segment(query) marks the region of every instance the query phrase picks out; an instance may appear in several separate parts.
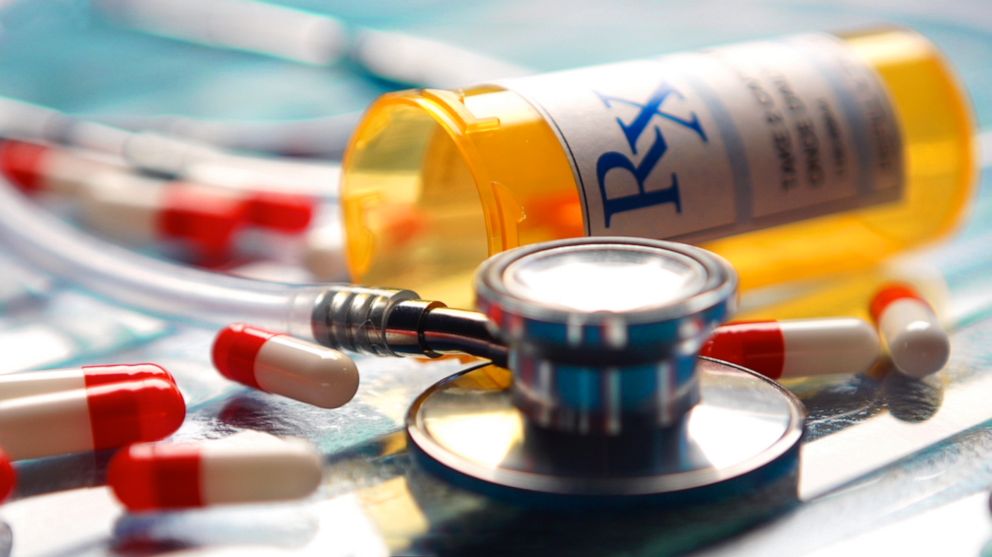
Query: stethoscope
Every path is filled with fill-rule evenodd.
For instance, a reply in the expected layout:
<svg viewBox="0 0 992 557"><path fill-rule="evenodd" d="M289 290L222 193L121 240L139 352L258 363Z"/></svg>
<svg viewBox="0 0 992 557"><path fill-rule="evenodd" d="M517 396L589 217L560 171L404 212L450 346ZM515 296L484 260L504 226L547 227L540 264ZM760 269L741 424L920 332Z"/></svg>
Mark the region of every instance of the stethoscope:
<svg viewBox="0 0 992 557"><path fill-rule="evenodd" d="M477 303L495 340L507 347L507 371L488 367L440 380L414 401L407 416L406 429L414 452L425 467L457 485L516 502L563 508L648 503L666 505L710 500L736 495L795 476L805 413L800 401L778 384L744 368L695 356L710 332L734 311L737 276L727 261L703 249L672 242L618 237L569 239L519 248L492 257L479 268L475 283Z"/></svg>

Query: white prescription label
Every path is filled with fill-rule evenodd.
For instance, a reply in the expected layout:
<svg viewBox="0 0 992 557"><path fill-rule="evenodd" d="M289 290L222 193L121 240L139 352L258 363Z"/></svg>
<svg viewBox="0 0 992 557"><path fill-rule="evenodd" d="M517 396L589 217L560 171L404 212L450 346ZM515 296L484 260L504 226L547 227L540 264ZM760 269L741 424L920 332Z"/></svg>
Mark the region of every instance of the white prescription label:
<svg viewBox="0 0 992 557"><path fill-rule="evenodd" d="M499 84L522 95L548 119L569 155L584 204L586 232L591 235L626 235L700 241L898 199L903 189L902 138L887 92L872 68L854 56L840 40L828 35L804 35L777 41L757 42L722 48L505 81Z"/></svg>

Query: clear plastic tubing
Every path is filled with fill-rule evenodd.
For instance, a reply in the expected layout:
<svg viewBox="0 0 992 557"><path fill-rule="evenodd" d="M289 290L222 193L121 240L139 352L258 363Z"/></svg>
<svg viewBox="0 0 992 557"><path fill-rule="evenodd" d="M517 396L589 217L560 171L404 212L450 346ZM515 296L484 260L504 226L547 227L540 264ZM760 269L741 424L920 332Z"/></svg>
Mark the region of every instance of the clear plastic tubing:
<svg viewBox="0 0 992 557"><path fill-rule="evenodd" d="M177 316L205 323L224 325L237 320L248 320L255 324L298 333L301 325L310 328L310 315L316 299L327 287L296 286L245 279L193 269L144 256L93 238L37 208L4 182L0 190L0 244L34 266L80 285L115 302L142 308L161 314Z"/></svg>
<svg viewBox="0 0 992 557"><path fill-rule="evenodd" d="M811 34L538 76L516 78L460 90L421 89L385 94L370 107L351 140L342 168L342 196L351 276L358 282L400 284L457 306L470 302L472 270L489 255L523 244L584 235L626 235L679 240L702 245L728 258L739 272L743 289L869 267L893 253L939 238L952 230L969 202L976 178L971 110L947 63L928 39L907 29L884 28L850 34Z"/></svg>
<svg viewBox="0 0 992 557"><path fill-rule="evenodd" d="M0 246L38 268L101 295L115 303L133 306L152 312L208 324L225 326L233 322L244 322L311 341L332 348L382 356L433 355L452 351L473 353L502 363L506 350L490 336L484 317L474 312L447 308L443 303L419 299L418 294L410 290L337 284L301 286L252 280L197 270L140 255L88 236L29 203L12 186L0 178Z"/></svg>

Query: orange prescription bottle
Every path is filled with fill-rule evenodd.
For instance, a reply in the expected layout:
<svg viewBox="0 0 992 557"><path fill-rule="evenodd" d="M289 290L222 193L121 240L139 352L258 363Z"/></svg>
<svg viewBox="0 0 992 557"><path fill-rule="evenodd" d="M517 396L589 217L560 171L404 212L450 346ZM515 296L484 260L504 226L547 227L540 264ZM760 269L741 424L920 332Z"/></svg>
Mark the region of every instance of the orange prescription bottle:
<svg viewBox="0 0 992 557"><path fill-rule="evenodd" d="M580 235L627 235L679 240L702 245L726 257L739 270L743 289L869 267L890 254L946 235L960 219L974 186L973 126L967 100L943 58L926 38L907 29L887 28L848 34L811 34L497 82L458 91L412 90L384 95L369 108L352 139L343 164L342 199L349 269L356 282L416 289L423 297L463 306L471 303L472 271L487 256L518 245Z"/></svg>

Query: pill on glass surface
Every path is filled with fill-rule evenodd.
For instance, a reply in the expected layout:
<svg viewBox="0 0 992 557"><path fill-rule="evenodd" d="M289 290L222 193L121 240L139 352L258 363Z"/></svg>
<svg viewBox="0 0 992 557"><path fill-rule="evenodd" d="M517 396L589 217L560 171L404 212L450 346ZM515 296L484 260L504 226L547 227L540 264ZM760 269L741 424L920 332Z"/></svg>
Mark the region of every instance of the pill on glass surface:
<svg viewBox="0 0 992 557"><path fill-rule="evenodd" d="M108 468L108 483L121 503L131 511L140 511L198 507L222 504L259 502L302 498L314 492L320 484L322 476L322 460L314 447L303 440L272 438L264 442L246 443L229 443L226 439L183 444L137 444L123 449L114 456Z"/></svg>
<svg viewBox="0 0 992 557"><path fill-rule="evenodd" d="M135 364L97 365L63 369L10 373L0 375L0 400L79 389L83 389L100 385L154 378L158 378L175 384L175 380L167 370L155 364L142 363Z"/></svg>
<svg viewBox="0 0 992 557"><path fill-rule="evenodd" d="M215 340L212 352L214 367L227 378L251 387L324 408L337 408L352 399L359 385L358 371L353 361L341 352L283 334L276 333L244 324L233 324L220 331Z"/></svg>
<svg viewBox="0 0 992 557"><path fill-rule="evenodd" d="M873 298L870 307L870 312L887 347L892 361L897 370L911 377L921 378L936 372L943 368L950 356L950 341L930 304L913 288L904 284L890 284L879 290Z"/></svg>
<svg viewBox="0 0 992 557"><path fill-rule="evenodd" d="M151 378L120 383L104 384L86 388L10 399L0 401L0 445L13 460L114 448L137 442L158 440L166 437L179 428L185 418L185 404L181 394L175 384L158 378Z"/></svg>
<svg viewBox="0 0 992 557"><path fill-rule="evenodd" d="M16 485L16 473L7 454L0 450L0 501L5 500L12 492Z"/></svg>
<svg viewBox="0 0 992 557"><path fill-rule="evenodd" d="M871 325L857 318L823 318L812 319L726 323L718 327L700 351L700 355L719 359L740 365L774 379L834 374L852 374L868 371L880 355L879 338Z"/></svg>

